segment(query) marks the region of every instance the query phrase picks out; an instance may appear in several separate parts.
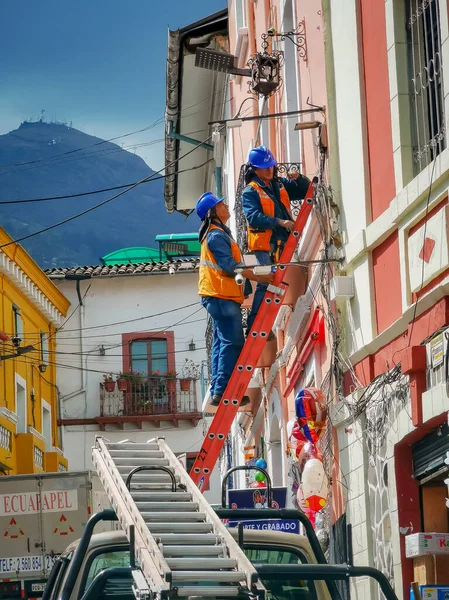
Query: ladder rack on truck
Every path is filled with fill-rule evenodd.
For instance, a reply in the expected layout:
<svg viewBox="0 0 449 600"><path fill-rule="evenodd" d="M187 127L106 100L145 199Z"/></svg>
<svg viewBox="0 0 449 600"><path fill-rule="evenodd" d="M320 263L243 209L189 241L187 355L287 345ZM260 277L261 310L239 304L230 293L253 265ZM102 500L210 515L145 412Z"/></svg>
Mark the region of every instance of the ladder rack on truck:
<svg viewBox="0 0 449 600"><path fill-rule="evenodd" d="M133 587L137 598L163 599L174 596L179 597L197 596L215 598L237 597L264 600L266 591L261 584L256 570L186 472L163 438L158 438L145 443L128 442L112 443L98 437L93 450L93 462L111 504L135 554L139 568L132 569Z"/></svg>
<svg viewBox="0 0 449 600"><path fill-rule="evenodd" d="M205 488L222 449L238 410L241 402L256 368L282 303L282 297L285 292L286 286L283 282L285 275L291 267L291 261L312 210L318 180L316 176L312 181L302 203L294 225L294 229L286 242L279 261L279 265L275 272L273 285L269 285L262 304L233 371L199 453L190 472L190 476L200 490Z"/></svg>

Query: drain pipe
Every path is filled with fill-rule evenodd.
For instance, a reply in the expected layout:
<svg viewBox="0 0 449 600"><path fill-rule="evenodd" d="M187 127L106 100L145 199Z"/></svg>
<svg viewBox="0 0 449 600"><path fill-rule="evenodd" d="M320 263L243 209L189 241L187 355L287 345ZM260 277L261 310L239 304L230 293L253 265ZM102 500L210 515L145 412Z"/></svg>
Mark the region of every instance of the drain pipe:
<svg viewBox="0 0 449 600"><path fill-rule="evenodd" d="M212 135L213 150L215 165L215 174L216 190L216 194L218 198L223 198L222 181L222 174L223 152L223 139L217 125L216 125Z"/></svg>
<svg viewBox="0 0 449 600"><path fill-rule="evenodd" d="M84 343L83 342L83 334L85 310L80 288L80 282L83 280L90 279L90 276L76 275L66 275L64 279L71 281L75 281L76 291L78 299L79 315L79 341L81 365L81 388L61 397L61 402L65 402L70 399L79 395L86 393L85 372L82 362L83 358Z"/></svg>

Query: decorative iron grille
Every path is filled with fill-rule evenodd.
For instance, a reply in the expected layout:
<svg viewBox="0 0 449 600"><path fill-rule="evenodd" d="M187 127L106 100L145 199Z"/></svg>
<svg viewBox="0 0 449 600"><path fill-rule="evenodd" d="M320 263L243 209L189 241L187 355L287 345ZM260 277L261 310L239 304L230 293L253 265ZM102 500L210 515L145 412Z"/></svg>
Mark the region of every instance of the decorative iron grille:
<svg viewBox="0 0 449 600"><path fill-rule="evenodd" d="M38 447L34 445L34 454L33 452L34 463L37 467L42 468L43 468L43 460L44 454L42 450Z"/></svg>
<svg viewBox="0 0 449 600"><path fill-rule="evenodd" d="M100 417L107 417L117 416L124 417L134 417L156 415L174 415L180 413L190 413L194 414L198 413L197 390L197 380L156 376L148 377L143 376L134 381L125 380L123 389L117 386L110 392L105 389L104 385L100 383Z"/></svg>
<svg viewBox="0 0 449 600"><path fill-rule="evenodd" d="M439 0L406 0L406 21L410 91L410 104L412 128L413 163L415 175L424 169L445 147L446 142L443 97L443 82L441 48L440 13Z"/></svg>
<svg viewBox="0 0 449 600"><path fill-rule="evenodd" d="M11 432L6 428L2 426L0 426L0 447L1 447L7 450L11 450Z"/></svg>
<svg viewBox="0 0 449 600"><path fill-rule="evenodd" d="M242 165L240 171L236 193L235 208L236 240L243 254L248 254L247 235L247 226L245 217L243 212L242 201L242 194L246 186L245 181L245 173L246 165ZM301 163L278 163L277 170L278 177L287 177L289 174L301 172ZM291 201L291 209L295 219L297 215L301 204L299 200Z"/></svg>

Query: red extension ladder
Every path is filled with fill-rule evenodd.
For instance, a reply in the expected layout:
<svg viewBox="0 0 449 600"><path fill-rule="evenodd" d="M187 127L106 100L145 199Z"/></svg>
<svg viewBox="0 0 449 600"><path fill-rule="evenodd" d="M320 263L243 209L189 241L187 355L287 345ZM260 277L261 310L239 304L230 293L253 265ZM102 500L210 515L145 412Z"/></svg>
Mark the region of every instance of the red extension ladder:
<svg viewBox="0 0 449 600"><path fill-rule="evenodd" d="M314 196L318 181L315 176L309 187L296 219L294 228L285 245L279 261L280 265L276 270L273 284L269 285L263 301L227 386L191 471L190 476L201 491L206 485L217 461L240 405L262 353L269 334L273 326L282 302L286 287L283 283L284 272L291 267L281 265L291 261L312 209Z"/></svg>

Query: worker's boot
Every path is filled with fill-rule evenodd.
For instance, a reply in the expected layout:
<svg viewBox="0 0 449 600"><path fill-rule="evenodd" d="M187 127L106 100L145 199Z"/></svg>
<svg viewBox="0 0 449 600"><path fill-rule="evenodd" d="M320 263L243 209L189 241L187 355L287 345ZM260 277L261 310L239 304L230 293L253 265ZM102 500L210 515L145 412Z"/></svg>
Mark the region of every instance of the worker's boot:
<svg viewBox="0 0 449 600"><path fill-rule="evenodd" d="M222 398L222 394L217 394L212 397L212 399L210 403L211 406L218 407ZM248 405L251 401L249 397L249 396L244 395L242 399L240 406L244 406Z"/></svg>

